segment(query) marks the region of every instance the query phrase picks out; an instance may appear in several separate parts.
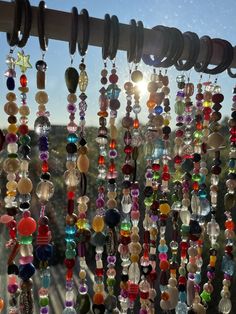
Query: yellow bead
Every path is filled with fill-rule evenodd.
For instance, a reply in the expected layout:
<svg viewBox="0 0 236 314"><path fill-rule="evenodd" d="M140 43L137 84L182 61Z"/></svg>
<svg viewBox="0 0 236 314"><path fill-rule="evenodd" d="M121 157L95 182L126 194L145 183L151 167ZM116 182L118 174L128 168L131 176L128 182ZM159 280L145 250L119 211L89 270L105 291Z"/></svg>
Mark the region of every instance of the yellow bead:
<svg viewBox="0 0 236 314"><path fill-rule="evenodd" d="M16 99L16 94L12 92L10 92L6 95L6 99L9 101L15 101Z"/></svg>
<svg viewBox="0 0 236 314"><path fill-rule="evenodd" d="M85 92L88 85L88 76L86 72L87 71L81 71L79 77L79 83L78 81L79 87L81 92Z"/></svg>
<svg viewBox="0 0 236 314"><path fill-rule="evenodd" d="M7 182L6 186L7 190L11 191L15 191L17 187L17 182L15 181L9 181L11 182Z"/></svg>
<svg viewBox="0 0 236 314"><path fill-rule="evenodd" d="M93 218L92 227L95 232L102 232L102 231L104 228L104 220L102 216L98 215L97 215Z"/></svg>
<svg viewBox="0 0 236 314"><path fill-rule="evenodd" d="M170 123L171 122L167 119L164 119L163 124L166 126L168 126Z"/></svg>
<svg viewBox="0 0 236 314"><path fill-rule="evenodd" d="M163 203L165 204L160 204L159 208L161 213L161 214L168 215L171 209L169 204L167 203Z"/></svg>
<svg viewBox="0 0 236 314"><path fill-rule="evenodd" d="M8 127L8 133L17 133L18 128L16 124L10 124Z"/></svg>
<svg viewBox="0 0 236 314"><path fill-rule="evenodd" d="M12 197L17 195L16 189L15 191L7 191L7 196L8 196Z"/></svg>
<svg viewBox="0 0 236 314"><path fill-rule="evenodd" d="M212 102L210 101L204 101L203 103L203 107L211 107L212 106Z"/></svg>
<svg viewBox="0 0 236 314"><path fill-rule="evenodd" d="M79 230L80 229L84 229L86 225L86 219L78 219L77 224L76 224Z"/></svg>
<svg viewBox="0 0 236 314"><path fill-rule="evenodd" d="M82 269L81 271L80 269L79 275L80 279L85 279L86 277L86 271Z"/></svg>

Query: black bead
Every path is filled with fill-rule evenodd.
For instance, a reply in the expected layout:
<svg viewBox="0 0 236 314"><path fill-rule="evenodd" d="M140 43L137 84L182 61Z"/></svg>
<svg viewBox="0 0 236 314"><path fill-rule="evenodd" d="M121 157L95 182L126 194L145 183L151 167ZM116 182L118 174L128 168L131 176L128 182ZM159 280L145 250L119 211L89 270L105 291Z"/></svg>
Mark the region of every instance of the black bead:
<svg viewBox="0 0 236 314"><path fill-rule="evenodd" d="M108 180L109 184L115 184L116 183L115 179L110 179Z"/></svg>
<svg viewBox="0 0 236 314"><path fill-rule="evenodd" d="M231 113L231 117L234 119L236 119L236 111L234 111Z"/></svg>
<svg viewBox="0 0 236 314"><path fill-rule="evenodd" d="M7 273L8 271L8 275L14 274L17 275L19 274L19 270L16 264L11 264L8 266Z"/></svg>
<svg viewBox="0 0 236 314"><path fill-rule="evenodd" d="M144 189L143 193L145 197L150 197L153 193L153 188L150 186L146 186Z"/></svg>
<svg viewBox="0 0 236 314"><path fill-rule="evenodd" d="M17 120L16 116L12 115L11 114L8 118L8 122L11 124L15 124L17 121Z"/></svg>
<svg viewBox="0 0 236 314"><path fill-rule="evenodd" d="M179 89L184 89L185 85L185 82L178 82L177 86L178 86Z"/></svg>
<svg viewBox="0 0 236 314"><path fill-rule="evenodd" d="M182 284L179 284L178 289L179 291L184 292L186 290L186 286Z"/></svg>
<svg viewBox="0 0 236 314"><path fill-rule="evenodd" d="M30 156L31 150L30 146L26 145L21 145L19 148L19 153L23 155L24 158L26 158L29 154Z"/></svg>
<svg viewBox="0 0 236 314"><path fill-rule="evenodd" d="M87 97L88 96L84 93L81 93L79 96L79 98L83 101L85 101Z"/></svg>
<svg viewBox="0 0 236 314"><path fill-rule="evenodd" d="M163 134L170 134L171 132L171 128L169 126L165 126L162 128Z"/></svg>
<svg viewBox="0 0 236 314"><path fill-rule="evenodd" d="M30 203L28 202L22 202L24 203L20 203L19 207L21 208L19 209L26 210L30 208Z"/></svg>
<svg viewBox="0 0 236 314"><path fill-rule="evenodd" d="M122 186L125 190L126 189L131 187L131 182L127 180L126 180L122 182Z"/></svg>
<svg viewBox="0 0 236 314"><path fill-rule="evenodd" d="M13 206L14 207L6 208L6 210L8 215L11 216L15 216L18 212L18 208Z"/></svg>
<svg viewBox="0 0 236 314"><path fill-rule="evenodd" d="M43 180L47 181L50 180L51 176L49 172L45 172L47 173L42 173L40 178Z"/></svg>
<svg viewBox="0 0 236 314"><path fill-rule="evenodd" d="M85 139L83 138L81 138L79 142L79 143L81 146L85 146L87 143Z"/></svg>
<svg viewBox="0 0 236 314"><path fill-rule="evenodd" d="M67 153L71 154L75 154L77 151L77 145L74 143L69 143L66 145L66 149Z"/></svg>
<svg viewBox="0 0 236 314"><path fill-rule="evenodd" d="M193 161L195 162L199 162L201 159L201 155L197 153L194 153L193 156Z"/></svg>
<svg viewBox="0 0 236 314"><path fill-rule="evenodd" d="M127 274L122 274L121 277L121 281L126 282L127 282L129 278Z"/></svg>

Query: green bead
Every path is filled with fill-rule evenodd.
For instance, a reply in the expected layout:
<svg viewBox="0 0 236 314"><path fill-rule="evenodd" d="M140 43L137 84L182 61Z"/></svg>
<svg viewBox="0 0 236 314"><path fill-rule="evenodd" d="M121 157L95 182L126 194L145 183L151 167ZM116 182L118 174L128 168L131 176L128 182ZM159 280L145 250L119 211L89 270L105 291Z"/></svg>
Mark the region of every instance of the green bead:
<svg viewBox="0 0 236 314"><path fill-rule="evenodd" d="M193 134L194 138L197 139L201 139L203 136L202 131L195 131Z"/></svg>
<svg viewBox="0 0 236 314"><path fill-rule="evenodd" d="M9 155L8 153L8 158L17 158L18 156L18 155L14 153L10 153Z"/></svg>
<svg viewBox="0 0 236 314"><path fill-rule="evenodd" d="M67 249L65 253L66 258L69 259L73 259L76 255L76 250L74 250L68 249L70 250Z"/></svg>
<svg viewBox="0 0 236 314"><path fill-rule="evenodd" d="M144 202L145 206L150 207L152 205L153 201L153 197L148 197L144 199Z"/></svg>
<svg viewBox="0 0 236 314"><path fill-rule="evenodd" d="M175 113L178 115L183 115L185 108L185 103L182 101L180 100L176 102L175 105Z"/></svg>
<svg viewBox="0 0 236 314"><path fill-rule="evenodd" d="M32 236L21 236L20 243L21 244L31 244L32 242Z"/></svg>
<svg viewBox="0 0 236 314"><path fill-rule="evenodd" d="M66 243L66 247L69 251L71 249L72 250L76 248L76 242L75 241L71 241Z"/></svg>
<svg viewBox="0 0 236 314"><path fill-rule="evenodd" d="M201 296L202 300L206 302L210 302L211 301L211 297L210 293L206 292L208 291L203 290L203 291L200 296Z"/></svg>
<svg viewBox="0 0 236 314"><path fill-rule="evenodd" d="M108 286L115 286L116 281L115 278L107 278L107 282L106 280Z"/></svg>
<svg viewBox="0 0 236 314"><path fill-rule="evenodd" d="M49 303L49 298L47 297L40 297L39 302L40 307L44 307L48 305Z"/></svg>
<svg viewBox="0 0 236 314"><path fill-rule="evenodd" d="M127 221L123 221L121 224L121 229L125 231L127 231L131 230L131 223Z"/></svg>
<svg viewBox="0 0 236 314"><path fill-rule="evenodd" d="M70 67L66 69L65 74L65 79L67 87L70 93L75 93L78 85L79 76L78 72L75 68L71 67Z"/></svg>
<svg viewBox="0 0 236 314"><path fill-rule="evenodd" d="M181 235L183 236L187 236L189 233L190 228L189 225L183 225L182 223L181 230Z"/></svg>
<svg viewBox="0 0 236 314"><path fill-rule="evenodd" d="M25 145L29 144L31 141L31 137L28 135L24 135L22 136L21 136L19 140L20 144Z"/></svg>
<svg viewBox="0 0 236 314"><path fill-rule="evenodd" d="M224 197L224 200L225 210L229 211L233 208L235 207L236 203L236 198L235 194L230 193L226 193Z"/></svg>
<svg viewBox="0 0 236 314"><path fill-rule="evenodd" d="M201 178L201 174L193 174L192 176L192 180L198 182L200 182Z"/></svg>
<svg viewBox="0 0 236 314"><path fill-rule="evenodd" d="M153 179L156 180L158 180L160 178L160 174L157 172L156 171L153 175Z"/></svg>

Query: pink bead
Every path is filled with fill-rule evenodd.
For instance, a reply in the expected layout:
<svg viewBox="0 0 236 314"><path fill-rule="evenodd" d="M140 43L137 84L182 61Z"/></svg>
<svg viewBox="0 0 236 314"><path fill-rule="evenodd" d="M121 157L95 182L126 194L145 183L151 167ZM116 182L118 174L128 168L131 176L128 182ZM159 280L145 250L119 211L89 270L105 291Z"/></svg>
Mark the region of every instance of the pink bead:
<svg viewBox="0 0 236 314"><path fill-rule="evenodd" d="M33 256L24 256L26 257L21 257L19 260L19 262L21 265L28 264L33 262Z"/></svg>
<svg viewBox="0 0 236 314"><path fill-rule="evenodd" d="M17 283L17 276L15 275L10 275L8 278L8 285L12 285Z"/></svg>
<svg viewBox="0 0 236 314"><path fill-rule="evenodd" d="M131 219L134 220L139 220L140 216L140 212L138 211L136 211L132 210L131 213Z"/></svg>
<svg viewBox="0 0 236 314"><path fill-rule="evenodd" d="M11 216L4 214L6 215L2 215L0 218L0 223L8 224L8 223L14 219L13 216Z"/></svg>
<svg viewBox="0 0 236 314"><path fill-rule="evenodd" d="M167 260L167 254L165 253L159 253L159 255L158 255L160 260Z"/></svg>
<svg viewBox="0 0 236 314"><path fill-rule="evenodd" d="M47 296L48 294L48 289L44 288L40 288L38 292L39 296Z"/></svg>

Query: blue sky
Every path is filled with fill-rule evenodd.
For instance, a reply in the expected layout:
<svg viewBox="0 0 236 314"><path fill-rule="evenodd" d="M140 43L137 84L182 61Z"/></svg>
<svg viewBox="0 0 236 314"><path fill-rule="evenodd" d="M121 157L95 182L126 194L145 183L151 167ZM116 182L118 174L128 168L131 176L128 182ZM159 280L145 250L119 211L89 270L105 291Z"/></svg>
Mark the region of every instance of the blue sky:
<svg viewBox="0 0 236 314"><path fill-rule="evenodd" d="M46 0L48 8L60 10L69 12L73 6L77 6L78 10L85 8L89 11L90 16L99 18L103 18L105 13L116 14L121 22L128 24L130 19L142 20L145 27L150 28L156 25L163 25L177 27L183 32L189 30L197 33L199 36L208 35L212 37L220 37L228 40L234 45L236 42L236 21L235 16L236 2L232 0L221 1L217 0L212 1L200 0L196 1L192 0L147 0L143 1L137 0L92 0L80 1ZM64 81L64 71L70 65L70 60L67 43L53 40L50 40L49 47L45 59L48 64L47 79L47 85L46 89L49 95L49 99L48 108L51 113L51 122L55 124L64 124L68 122L66 107L67 103L66 98L68 93ZM89 125L97 125L97 118L98 102L100 83L100 72L103 65L100 48L90 46L86 57L87 71L89 76L87 121ZM35 81L36 71L34 65L37 60L41 58L41 55L37 38L32 36L24 49L26 54L30 54L33 68L27 72L30 90L28 102L31 109L30 126L32 126L36 116L37 107L34 98L36 92L35 85ZM4 33L0 33L0 100L2 105L0 107L0 127L5 126L7 117L3 109L5 101L5 95L7 91L5 83L6 79L3 74L6 69L5 58L9 50ZM223 115L230 113L232 87L235 83L233 79L230 79L225 72L219 76L218 81L222 88L225 98L222 111ZM122 87L128 76L128 68L125 52L119 52L117 58L117 68L120 79L118 84ZM176 90L175 78L179 72L172 68L168 70L171 83L171 103L173 109ZM141 119L144 123L147 115L146 104L147 94L144 92L141 100L142 108ZM141 65L146 80L148 80L152 70L150 67ZM190 77L193 82L198 82L200 76L191 70ZM124 112L125 104L124 97L121 96L122 104L119 114L120 118ZM74 61L75 66L79 64L80 59L77 54ZM37 5L39 1L30 0L32 5ZM208 79L208 76L204 75L203 81ZM18 69L18 79L20 74Z"/></svg>

